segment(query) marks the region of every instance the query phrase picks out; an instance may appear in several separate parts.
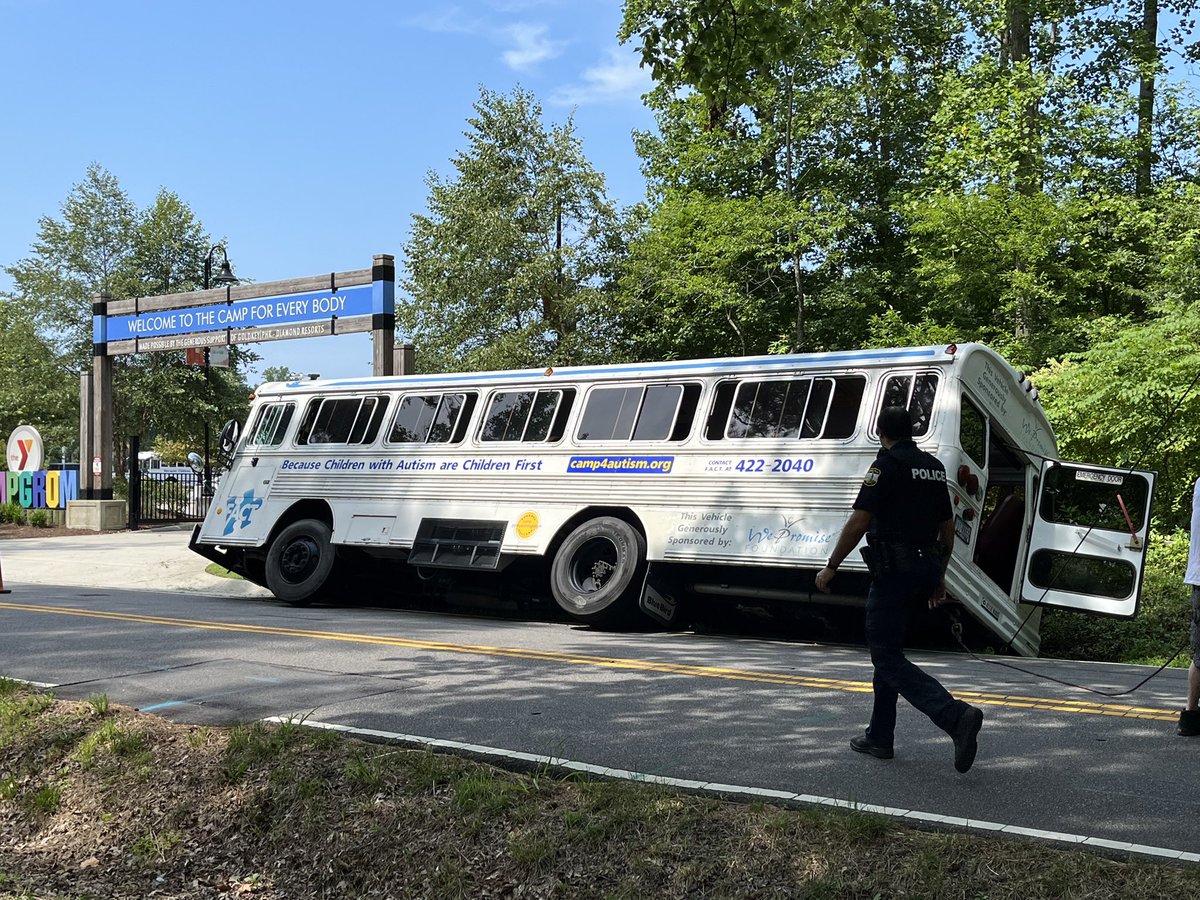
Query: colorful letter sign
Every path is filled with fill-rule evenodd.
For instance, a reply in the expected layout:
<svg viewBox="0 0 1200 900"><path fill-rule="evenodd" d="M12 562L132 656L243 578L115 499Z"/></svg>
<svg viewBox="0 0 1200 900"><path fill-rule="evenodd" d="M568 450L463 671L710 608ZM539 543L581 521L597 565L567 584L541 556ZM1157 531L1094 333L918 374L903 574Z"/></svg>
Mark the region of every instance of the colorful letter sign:
<svg viewBox="0 0 1200 900"><path fill-rule="evenodd" d="M9 472L0 481L0 504L14 502L27 509L65 509L68 501L78 499L78 474L75 470L41 471L43 460L43 442L37 429L29 425L19 425L9 437L7 444L7 460Z"/></svg>

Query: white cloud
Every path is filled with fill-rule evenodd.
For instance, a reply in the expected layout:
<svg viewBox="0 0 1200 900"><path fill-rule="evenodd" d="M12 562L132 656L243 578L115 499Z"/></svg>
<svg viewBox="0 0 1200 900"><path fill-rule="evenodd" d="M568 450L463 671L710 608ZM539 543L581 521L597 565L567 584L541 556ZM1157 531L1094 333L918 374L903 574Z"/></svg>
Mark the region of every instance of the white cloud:
<svg viewBox="0 0 1200 900"><path fill-rule="evenodd" d="M552 95L551 102L559 105L577 106L634 99L638 100L654 86L647 69L640 68L639 59L634 52L617 48L607 48L604 62L585 70L579 82L563 86Z"/></svg>
<svg viewBox="0 0 1200 900"><path fill-rule="evenodd" d="M465 13L457 6L449 6L436 13L431 12L412 17L404 21L407 26L435 33L460 34L470 34L477 33L480 29L478 23L467 17Z"/></svg>
<svg viewBox="0 0 1200 900"><path fill-rule="evenodd" d="M554 7L560 5L559 0L491 0L489 5L498 12L505 14L522 13L538 7Z"/></svg>
<svg viewBox="0 0 1200 900"><path fill-rule="evenodd" d="M558 56L562 51L565 43L550 40L547 36L547 25L519 23L504 27L502 34L513 46L503 52L502 57L505 63L511 68L518 71L525 71L539 63Z"/></svg>

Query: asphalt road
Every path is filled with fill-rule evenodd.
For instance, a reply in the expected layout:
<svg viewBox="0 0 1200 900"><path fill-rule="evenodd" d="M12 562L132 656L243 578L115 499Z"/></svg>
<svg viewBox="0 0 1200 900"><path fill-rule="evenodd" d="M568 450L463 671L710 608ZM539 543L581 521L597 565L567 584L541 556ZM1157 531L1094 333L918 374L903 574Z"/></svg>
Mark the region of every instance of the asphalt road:
<svg viewBox="0 0 1200 900"><path fill-rule="evenodd" d="M954 693L985 709L977 765L965 776L954 772L950 739L901 702L895 760L880 761L851 752L846 741L860 732L870 712L870 664L863 648L684 633L612 634L555 622L487 618L393 609L291 608L271 600L165 591L10 583L14 593L0 597L0 674L52 686L60 697L82 699L95 694L178 721L222 725L276 716L307 716L310 722L486 747L705 785L755 787L773 797L876 805L912 820L996 830L1200 862L1200 740L1177 737L1174 725L1187 682L1184 670L1168 670L1131 696L1108 699L959 654L912 654ZM1009 659L1038 673L1111 691L1133 686L1152 670L1107 664Z"/></svg>

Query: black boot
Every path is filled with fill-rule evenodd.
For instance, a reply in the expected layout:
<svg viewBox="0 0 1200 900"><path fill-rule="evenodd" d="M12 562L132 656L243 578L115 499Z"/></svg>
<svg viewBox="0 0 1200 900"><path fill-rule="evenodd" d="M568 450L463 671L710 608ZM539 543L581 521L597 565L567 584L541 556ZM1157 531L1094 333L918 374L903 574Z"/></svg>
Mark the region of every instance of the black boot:
<svg viewBox="0 0 1200 900"><path fill-rule="evenodd" d="M1193 736L1200 735L1200 709L1196 710L1183 710L1180 714L1178 726L1178 734L1182 736Z"/></svg>
<svg viewBox="0 0 1200 900"><path fill-rule="evenodd" d="M955 769L960 773L966 773L971 767L977 754L977 738L983 722L983 714L981 710L963 703L965 707L950 734L954 742L954 761Z"/></svg>

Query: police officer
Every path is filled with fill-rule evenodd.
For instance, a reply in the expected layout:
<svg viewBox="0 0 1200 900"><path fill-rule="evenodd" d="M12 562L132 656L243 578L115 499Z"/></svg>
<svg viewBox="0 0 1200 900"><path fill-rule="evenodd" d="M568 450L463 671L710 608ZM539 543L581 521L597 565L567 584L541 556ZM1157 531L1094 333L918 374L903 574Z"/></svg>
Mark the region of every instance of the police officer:
<svg viewBox="0 0 1200 900"><path fill-rule="evenodd" d="M927 601L931 609L946 601L943 575L953 547L954 529L945 468L935 457L918 449L912 440L912 417L904 407L884 407L876 422L882 449L866 475L851 514L825 567L816 575L816 586L826 594L840 562L868 535L868 549L863 551L872 575L866 606L866 638L874 669L873 682L874 702L870 724L864 735L850 740L851 749L881 759L892 759L897 697L902 696L953 738L955 770L966 773L974 761L983 715L980 709L955 699L938 681L905 658L903 644L909 616L917 604Z"/></svg>

